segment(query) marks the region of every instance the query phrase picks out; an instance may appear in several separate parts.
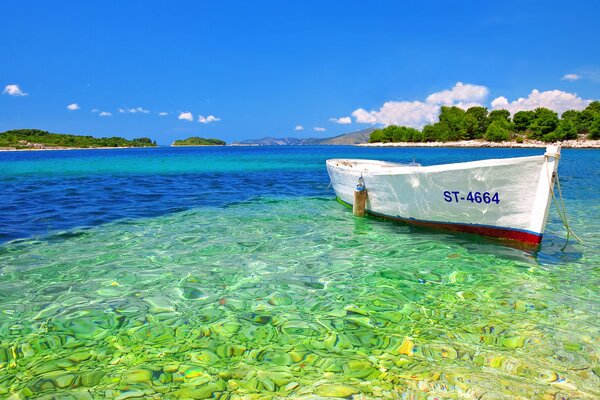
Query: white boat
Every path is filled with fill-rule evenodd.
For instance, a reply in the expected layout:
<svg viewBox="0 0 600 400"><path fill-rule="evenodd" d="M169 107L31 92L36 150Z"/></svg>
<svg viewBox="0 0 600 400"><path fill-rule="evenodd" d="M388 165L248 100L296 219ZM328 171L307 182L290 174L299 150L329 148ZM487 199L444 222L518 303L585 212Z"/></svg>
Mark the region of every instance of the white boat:
<svg viewBox="0 0 600 400"><path fill-rule="evenodd" d="M500 159L495 159L430 166L410 165L382 161L354 159L329 159L326 163L331 182L337 196L343 202L353 205L356 186L361 176L367 191L366 212L373 215L416 225L461 231L523 242L529 244L540 244L545 228L560 155L560 145L547 146L545 155Z"/></svg>

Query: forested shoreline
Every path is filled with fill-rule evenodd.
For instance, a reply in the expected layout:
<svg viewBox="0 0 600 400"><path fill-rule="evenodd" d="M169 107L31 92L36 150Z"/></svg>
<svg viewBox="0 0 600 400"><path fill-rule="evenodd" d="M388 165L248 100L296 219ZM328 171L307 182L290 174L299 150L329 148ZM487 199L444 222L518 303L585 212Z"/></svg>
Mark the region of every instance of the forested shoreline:
<svg viewBox="0 0 600 400"><path fill-rule="evenodd" d="M489 111L484 107L472 107L465 110L455 106L442 106L439 117L438 122L425 126L420 130L411 127L391 125L371 133L369 143L418 142L450 142L480 139L493 142L513 141L520 144L525 140L534 140L548 142L579 139L600 139L600 101L593 101L582 111L570 110L563 112L560 119L557 113L549 109L541 107L530 111L520 111L511 116L509 111L504 109Z"/></svg>
<svg viewBox="0 0 600 400"><path fill-rule="evenodd" d="M123 147L156 147L157 143L149 138L138 138L130 140L120 137L113 137L97 138L90 136L54 133L37 129L18 129L7 131L0 133L0 148L29 149L70 148L100 148Z"/></svg>

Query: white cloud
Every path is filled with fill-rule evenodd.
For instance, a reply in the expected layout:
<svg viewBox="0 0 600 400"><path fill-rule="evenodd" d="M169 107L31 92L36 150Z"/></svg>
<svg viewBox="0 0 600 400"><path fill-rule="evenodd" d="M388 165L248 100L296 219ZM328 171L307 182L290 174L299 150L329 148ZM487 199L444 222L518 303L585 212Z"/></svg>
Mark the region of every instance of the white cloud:
<svg viewBox="0 0 600 400"><path fill-rule="evenodd" d="M330 118L330 122L331 121L335 123L344 125L351 124L352 122L351 118L347 116L346 117L334 118Z"/></svg>
<svg viewBox="0 0 600 400"><path fill-rule="evenodd" d="M356 120L356 122L361 123L365 123L374 124L378 122L376 115L378 113L374 111L369 112L362 108L360 108L352 112L352 116L354 116Z"/></svg>
<svg viewBox="0 0 600 400"><path fill-rule="evenodd" d="M398 102L394 101L390 101L385 103L379 110L373 111L368 111L361 108L356 110L352 113L358 123L381 124L385 126L394 124L420 128L425 125L436 121L440 109L439 105L416 101L411 102L405 101Z"/></svg>
<svg viewBox="0 0 600 400"><path fill-rule="evenodd" d="M481 106L483 101L487 98L489 91L487 87L479 85L465 84L461 82L457 82L453 88L433 93L428 96L425 101L416 100L414 101L389 101L385 103L377 110L368 111L362 108L357 109L351 113L358 123L389 125L401 125L418 128L422 128L424 125L436 122L442 105L450 105L459 107L465 109L475 106Z"/></svg>
<svg viewBox="0 0 600 400"><path fill-rule="evenodd" d="M217 122L221 119L212 115L208 115L207 117L200 115L198 119L198 122L205 124L213 122Z"/></svg>
<svg viewBox="0 0 600 400"><path fill-rule="evenodd" d="M451 105L454 106L455 106L464 110L466 110L472 107L477 107L484 106L484 105L478 102L459 102Z"/></svg>
<svg viewBox="0 0 600 400"><path fill-rule="evenodd" d="M191 112L181 112L178 117L178 119L182 120L193 121L193 116Z"/></svg>
<svg viewBox="0 0 600 400"><path fill-rule="evenodd" d="M99 111L99 109L95 108L90 111L93 113L98 113Z"/></svg>
<svg viewBox="0 0 600 400"><path fill-rule="evenodd" d="M78 104L74 103L73 103L71 104L70 104L66 107L67 109L72 111L79 110L80 108Z"/></svg>
<svg viewBox="0 0 600 400"><path fill-rule="evenodd" d="M300 131L304 130L304 127L301 125L296 125L294 129L296 131Z"/></svg>
<svg viewBox="0 0 600 400"><path fill-rule="evenodd" d="M327 130L326 128L320 127L313 127L313 130L317 132L323 132Z"/></svg>
<svg viewBox="0 0 600 400"><path fill-rule="evenodd" d="M582 110L592 101L583 99L572 93L565 92L558 90L554 90L541 92L534 88L527 98L520 98L511 102L506 97L502 96L495 98L491 103L492 109L505 109L509 111L513 114L519 111L526 110L532 110L539 107L544 107L553 110L559 114L569 109Z"/></svg>
<svg viewBox="0 0 600 400"><path fill-rule="evenodd" d="M167 116L168 114L168 112L159 112L158 115L161 116Z"/></svg>
<svg viewBox="0 0 600 400"><path fill-rule="evenodd" d="M370 111L360 108L351 113L357 123L388 125L402 125L421 129L424 125L436 122L442 105L455 106L465 109L475 106L482 106L489 92L485 86L466 84L459 82L451 89L430 94L425 101L389 101L383 104L379 109ZM579 110L584 109L592 100L583 99L572 93L555 90L541 92L535 89L525 98L520 98L511 102L504 96L497 97L491 103L491 109L506 109L513 114L522 110L532 110L538 107L544 107L555 111L560 114L569 109Z"/></svg>
<svg viewBox="0 0 600 400"><path fill-rule="evenodd" d="M19 86L20 85L14 84L8 84L10 85L6 85L2 94L7 94L13 96L26 96L29 94L24 92L23 92Z"/></svg>
<svg viewBox="0 0 600 400"><path fill-rule="evenodd" d="M112 113L108 112L103 112L105 111L99 113L100 118L101 117L107 117L112 116Z"/></svg>
<svg viewBox="0 0 600 400"><path fill-rule="evenodd" d="M581 79L581 76L577 74L571 73L567 74L565 74L561 79L561 80L574 81Z"/></svg>
<svg viewBox="0 0 600 400"><path fill-rule="evenodd" d="M130 108L128 109L120 108L117 110L121 113L146 113L146 114L150 112L149 110L141 108L142 107L139 107L135 108Z"/></svg>
<svg viewBox="0 0 600 400"><path fill-rule="evenodd" d="M479 85L465 84L461 82L457 82L453 88L448 90L445 90L431 94L426 99L427 103L447 105L455 105L455 103L467 102L468 103L478 103L483 101L487 98L489 91L487 87Z"/></svg>

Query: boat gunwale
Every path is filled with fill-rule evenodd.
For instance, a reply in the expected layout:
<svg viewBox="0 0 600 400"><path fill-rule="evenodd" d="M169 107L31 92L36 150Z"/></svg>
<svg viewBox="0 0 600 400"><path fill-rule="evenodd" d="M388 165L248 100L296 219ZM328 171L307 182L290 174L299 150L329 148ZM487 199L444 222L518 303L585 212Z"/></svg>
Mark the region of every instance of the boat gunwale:
<svg viewBox="0 0 600 400"><path fill-rule="evenodd" d="M545 155L537 155L533 156L515 157L510 158L488 159L453 163L429 165L430 166L413 166L406 164L367 159L345 159L339 158L326 160L326 165L335 168L343 170L366 172L366 173L386 175L405 174L415 172L440 172L485 167L513 165L533 161L540 161L546 157ZM355 163L354 167L341 163L346 162ZM374 167L365 170L361 165Z"/></svg>

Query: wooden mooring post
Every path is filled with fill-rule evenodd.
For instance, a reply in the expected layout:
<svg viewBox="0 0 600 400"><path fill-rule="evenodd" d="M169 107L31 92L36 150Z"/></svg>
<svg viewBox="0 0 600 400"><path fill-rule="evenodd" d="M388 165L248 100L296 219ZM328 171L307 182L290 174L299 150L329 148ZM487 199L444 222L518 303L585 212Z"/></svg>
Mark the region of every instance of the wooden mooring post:
<svg viewBox="0 0 600 400"><path fill-rule="evenodd" d="M354 192L353 211L353 215L359 217L363 217L366 212L367 190L365 186L363 176L362 178L362 174L359 179L356 187Z"/></svg>
<svg viewBox="0 0 600 400"><path fill-rule="evenodd" d="M366 209L367 192L366 188L361 190L355 190L354 193L353 214L358 217L362 217L365 215Z"/></svg>

